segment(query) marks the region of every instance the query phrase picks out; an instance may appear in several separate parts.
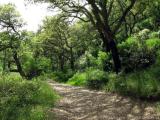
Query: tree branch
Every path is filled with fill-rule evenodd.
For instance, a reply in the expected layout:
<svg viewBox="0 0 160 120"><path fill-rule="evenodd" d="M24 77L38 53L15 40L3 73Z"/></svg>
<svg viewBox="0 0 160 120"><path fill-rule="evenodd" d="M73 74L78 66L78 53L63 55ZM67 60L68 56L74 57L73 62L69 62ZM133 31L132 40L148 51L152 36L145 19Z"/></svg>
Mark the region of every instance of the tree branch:
<svg viewBox="0 0 160 120"><path fill-rule="evenodd" d="M131 0L131 1L130 5L126 8L122 14L122 15L119 20L118 24L116 26L113 31L113 34L115 34L119 29L122 23L125 19L125 18L130 10L131 10L134 5L136 1L137 0Z"/></svg>

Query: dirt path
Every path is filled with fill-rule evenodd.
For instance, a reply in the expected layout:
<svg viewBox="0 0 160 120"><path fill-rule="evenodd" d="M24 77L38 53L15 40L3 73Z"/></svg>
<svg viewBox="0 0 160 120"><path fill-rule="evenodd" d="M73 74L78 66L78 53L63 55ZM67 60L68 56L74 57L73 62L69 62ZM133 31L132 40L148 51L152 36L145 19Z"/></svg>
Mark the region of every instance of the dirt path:
<svg viewBox="0 0 160 120"><path fill-rule="evenodd" d="M102 92L92 91L79 87L75 87L62 84L54 83L50 82L49 84L53 87L62 98L57 104L55 108L52 110L52 114L55 113L55 120L160 120L160 115L156 114L155 110L153 105L147 103L143 103L139 101L135 101L130 99L131 98L125 98L115 94L108 93Z"/></svg>

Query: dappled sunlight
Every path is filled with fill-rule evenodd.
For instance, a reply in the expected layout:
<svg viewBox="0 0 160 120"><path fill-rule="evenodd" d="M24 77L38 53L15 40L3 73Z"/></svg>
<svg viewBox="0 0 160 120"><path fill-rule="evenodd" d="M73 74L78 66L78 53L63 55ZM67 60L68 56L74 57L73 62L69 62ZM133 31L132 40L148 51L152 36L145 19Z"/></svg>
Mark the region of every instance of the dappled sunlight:
<svg viewBox="0 0 160 120"><path fill-rule="evenodd" d="M160 120L160 54L160 0L20 0L0 0L0 120L156 120Z"/></svg>
<svg viewBox="0 0 160 120"><path fill-rule="evenodd" d="M79 87L75 87L62 84L54 83L50 82L50 84L63 98L57 103L56 107L51 110L55 114L56 118L56 120L109 120L118 120L131 120L131 119L135 120L139 120L144 119L144 120L149 119L158 119L160 118L158 114L156 112L153 105L150 103L142 103L141 101L137 100L132 100L131 98L127 98L120 96L116 94L102 92L96 91L92 91Z"/></svg>

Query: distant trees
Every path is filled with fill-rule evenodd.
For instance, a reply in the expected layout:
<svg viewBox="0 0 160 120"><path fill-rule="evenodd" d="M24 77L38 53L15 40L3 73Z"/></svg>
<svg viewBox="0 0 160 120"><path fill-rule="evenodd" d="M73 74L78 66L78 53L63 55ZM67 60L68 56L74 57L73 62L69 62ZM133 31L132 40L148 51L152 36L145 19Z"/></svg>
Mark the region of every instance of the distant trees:
<svg viewBox="0 0 160 120"><path fill-rule="evenodd" d="M41 44L42 49L43 47L44 54L45 56L50 58L52 62L52 67L56 69L61 69L59 70L64 71L65 68L68 63L70 66L69 68L73 70L75 70L75 63L77 58L78 58L85 53L86 50L90 50L88 49L93 46L92 40L95 40L96 35L93 34L96 34L93 30L86 25L81 23L77 23L73 25L70 25L67 21L60 19L59 18L60 15L56 15L58 16L48 17L46 18L43 23L44 23L40 31L37 35L37 38L36 38ZM83 30L84 28L85 30L85 31Z"/></svg>
<svg viewBox="0 0 160 120"><path fill-rule="evenodd" d="M73 47L71 42L69 40L69 28L68 23L64 22L66 21L59 20L59 22L56 16L54 17L48 17L44 20L44 24L41 28L41 33L40 31L37 37L38 40L41 44L42 49L43 47L44 54L45 56L50 58L52 62L53 61L57 61L57 63L56 63L58 67L62 72L64 69L66 59L68 59L70 60L71 68L74 69ZM52 63L52 66L54 70L55 63ZM68 55L69 53L69 57Z"/></svg>
<svg viewBox="0 0 160 120"><path fill-rule="evenodd" d="M159 11L160 1L158 0L98 0L100 1L94 0L42 0L29 0L27 1L42 2L47 2L51 4L50 8L53 9L58 8L62 14L61 18L69 18L71 19L68 20L73 20L70 18L73 18L82 20L84 22L90 22L99 33L103 43L103 46L106 52L107 52L111 51L116 71L117 72L121 69L121 64L118 51L116 45L116 41L120 42L124 40L132 34L145 28L153 29L157 29L159 25Z"/></svg>
<svg viewBox="0 0 160 120"><path fill-rule="evenodd" d="M133 7L136 2L136 0L129 0L125 1L115 0L103 0L99 1L93 0L81 0L77 1L73 0L60 0L62 1L56 0L33 0L36 2L40 2L44 1L46 2L50 2L52 7L54 8L56 7L60 9L64 14L65 16L70 17L77 18L85 22L91 22L92 24L97 30L98 31L103 42L103 46L104 46L106 52L111 51L115 67L117 74L121 67L121 64L118 52L116 45L115 38L116 33L118 33L120 28L125 21L125 19L128 14ZM124 4L124 6L121 5Z"/></svg>
<svg viewBox="0 0 160 120"><path fill-rule="evenodd" d="M0 25L1 29L0 44L0 51L4 51L8 49L10 49L10 51L12 54L12 56L17 67L17 70L13 70L19 72L21 76L25 77L25 73L24 72L20 61L18 55L17 51L20 45L21 35L19 31L17 30L20 29L22 27L23 23L21 18L20 17L19 13L15 10L15 6L12 4L8 4L0 6ZM5 57L4 63L4 67L7 61ZM8 61L9 63L10 64L11 61ZM5 56L6 58L6 53L5 54L4 58ZM11 65L8 65L9 68L10 66ZM4 68L5 70L5 67Z"/></svg>

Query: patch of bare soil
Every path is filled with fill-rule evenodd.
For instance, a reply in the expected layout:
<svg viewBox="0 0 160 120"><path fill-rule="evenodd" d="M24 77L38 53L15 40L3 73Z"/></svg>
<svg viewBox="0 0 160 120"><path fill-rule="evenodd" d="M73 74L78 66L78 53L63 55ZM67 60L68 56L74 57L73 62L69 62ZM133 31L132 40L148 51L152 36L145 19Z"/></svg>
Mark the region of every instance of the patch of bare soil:
<svg viewBox="0 0 160 120"><path fill-rule="evenodd" d="M156 113L155 108L156 107L152 104L146 103L141 102L143 101L133 100L130 98L123 97L119 95L115 94L96 91L87 90L87 89L79 87L75 87L63 84L62 84L50 82L49 83L54 89L62 98L60 100L52 110L51 109L50 115L52 114L53 115L54 113L55 120L160 120L160 114ZM50 117L49 120L53 120Z"/></svg>

